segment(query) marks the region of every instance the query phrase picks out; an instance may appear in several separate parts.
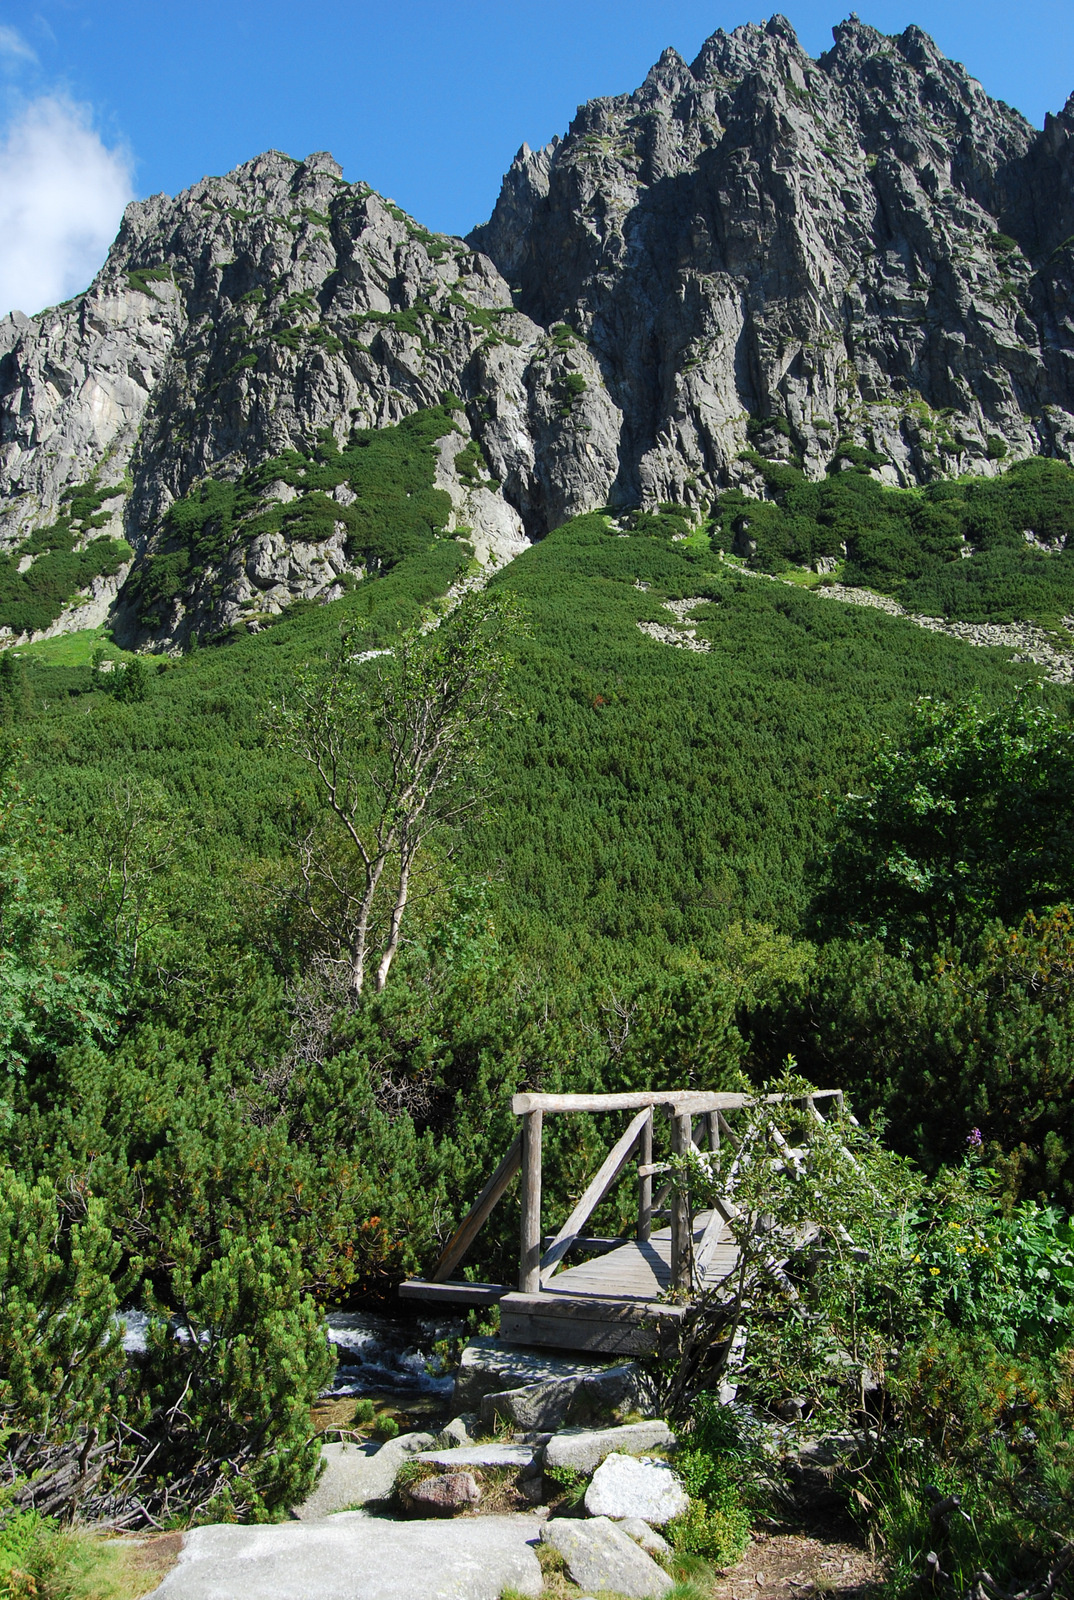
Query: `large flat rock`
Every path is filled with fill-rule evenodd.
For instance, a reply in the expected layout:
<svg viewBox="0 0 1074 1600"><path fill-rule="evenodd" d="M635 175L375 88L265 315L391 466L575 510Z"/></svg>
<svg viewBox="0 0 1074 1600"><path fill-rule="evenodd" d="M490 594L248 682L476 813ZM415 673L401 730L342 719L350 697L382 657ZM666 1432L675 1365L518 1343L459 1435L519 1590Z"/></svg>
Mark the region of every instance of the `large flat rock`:
<svg viewBox="0 0 1074 1600"><path fill-rule="evenodd" d="M379 1446L333 1443L321 1447L324 1471L307 1500L293 1510L300 1521L313 1521L333 1513L390 1498L400 1466L414 1454L432 1447L435 1442L434 1436L425 1432L402 1435Z"/></svg>
<svg viewBox="0 0 1074 1600"><path fill-rule="evenodd" d="M473 1517L445 1523L397 1522L360 1513L337 1515L323 1521L262 1526L210 1525L188 1533L178 1563L148 1600L497 1600L506 1587L533 1598L541 1594L542 1578L535 1551L540 1529L532 1515Z"/></svg>
<svg viewBox="0 0 1074 1600"><path fill-rule="evenodd" d="M591 1474L607 1456L613 1453L640 1455L675 1444L675 1436L664 1421L656 1420L598 1430L568 1429L554 1435L545 1449L545 1467L569 1468L584 1474Z"/></svg>
<svg viewBox="0 0 1074 1600"><path fill-rule="evenodd" d="M555 1548L565 1560L569 1576L580 1588L594 1592L609 1591L633 1600L657 1600L673 1587L673 1581L663 1569L625 1533L605 1517L591 1519L557 1518L544 1524L541 1539Z"/></svg>
<svg viewBox="0 0 1074 1600"><path fill-rule="evenodd" d="M490 1468L509 1467L520 1471L534 1467L536 1461L537 1447L519 1443L489 1441L489 1442L449 1449L423 1449L416 1458L441 1466L447 1471L457 1471L472 1467L485 1467Z"/></svg>

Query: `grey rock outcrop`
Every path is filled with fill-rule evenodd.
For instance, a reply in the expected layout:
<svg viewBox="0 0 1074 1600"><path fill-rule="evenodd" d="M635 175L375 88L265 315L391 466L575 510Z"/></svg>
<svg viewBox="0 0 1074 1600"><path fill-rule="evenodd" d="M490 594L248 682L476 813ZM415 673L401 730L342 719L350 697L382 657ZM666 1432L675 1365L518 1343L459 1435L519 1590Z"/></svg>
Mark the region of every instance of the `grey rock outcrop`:
<svg viewBox="0 0 1074 1600"><path fill-rule="evenodd" d="M506 1588L534 1598L541 1593L542 1577L535 1552L536 1530L532 1516L467 1517L458 1521L389 1523L354 1512L314 1523L267 1526L209 1525L186 1533L178 1563L153 1593L153 1600L321 1600L497 1600Z"/></svg>
<svg viewBox="0 0 1074 1600"><path fill-rule="evenodd" d="M58 516L64 490L88 481L128 486L112 527L133 545L135 572L161 545L169 505L207 478L229 480L290 448L310 448L325 429L343 442L352 426L383 427L454 393L465 401L436 474L479 557L493 567L518 552L531 536L605 499L617 467L619 420L593 355L578 341L567 347L514 308L507 285L490 261L458 239L434 236L363 184L346 184L331 157L320 153L301 162L271 151L222 178L207 178L174 200L161 195L130 206L105 266L84 295L31 319L12 314L0 324L0 550ZM115 616L127 643L169 647L301 599L334 598L347 563L342 531L338 538L307 545L273 533L229 549L221 560L178 585L170 614L150 625L121 594ZM462 482L452 460L472 436L480 441L491 475L480 482ZM280 483L270 487L265 504L294 498Z"/></svg>
<svg viewBox="0 0 1074 1600"><path fill-rule="evenodd" d="M994 472L998 439L1012 458L1041 452L1071 459L1074 418L1074 324L1070 316L1074 247L1074 97L1040 134L941 54L918 27L889 38L852 18L835 29L835 46L815 62L804 52L785 18L712 35L690 66L669 49L637 92L582 106L566 137L537 154L523 148L507 175L492 219L468 236L512 282L520 307L543 326L565 319L593 350L623 421L614 501L694 503L735 478L752 488L748 447L776 460L797 450L809 472L822 473L841 438L878 451L888 481L914 484L956 471Z"/></svg>

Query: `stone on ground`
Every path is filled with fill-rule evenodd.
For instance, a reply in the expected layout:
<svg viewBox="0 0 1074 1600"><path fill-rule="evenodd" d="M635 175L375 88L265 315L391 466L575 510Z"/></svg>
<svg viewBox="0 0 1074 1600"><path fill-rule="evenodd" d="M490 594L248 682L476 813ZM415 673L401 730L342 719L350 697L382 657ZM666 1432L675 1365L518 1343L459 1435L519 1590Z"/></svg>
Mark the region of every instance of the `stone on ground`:
<svg viewBox="0 0 1074 1600"><path fill-rule="evenodd" d="M636 1369L632 1364L613 1368L585 1377L575 1374L485 1394L480 1403L481 1421L490 1428L504 1421L524 1431L556 1430L569 1421L577 1423L614 1418L616 1410L630 1409L639 1401L639 1388Z"/></svg>
<svg viewBox="0 0 1074 1600"><path fill-rule="evenodd" d="M408 1485L401 1492L407 1506L419 1516L451 1516L476 1506L480 1500L482 1492L472 1474L465 1472L444 1473Z"/></svg>
<svg viewBox="0 0 1074 1600"><path fill-rule="evenodd" d="M478 1414L472 1412L461 1414L451 1419L437 1437L435 1442L437 1448L446 1449L465 1447L473 1443L473 1431L481 1420Z"/></svg>
<svg viewBox="0 0 1074 1600"><path fill-rule="evenodd" d="M473 1467L497 1468L508 1467L520 1472L536 1468L537 1448L531 1444L490 1441L485 1443L450 1449L423 1448L417 1458L451 1471Z"/></svg>
<svg viewBox="0 0 1074 1600"><path fill-rule="evenodd" d="M257 1526L215 1525L196 1529L187 1535L178 1563L147 1600L496 1600L507 1587L534 1598L541 1593L542 1578L534 1547L537 1535L533 1515L474 1517L455 1522L397 1522L353 1512L318 1522Z"/></svg>
<svg viewBox="0 0 1074 1600"><path fill-rule="evenodd" d="M391 1497L400 1466L409 1456L434 1446L434 1437L426 1432L402 1435L379 1446L336 1443L322 1446L323 1473L308 1498L294 1510L294 1515L301 1521L315 1520L333 1513Z"/></svg>
<svg viewBox="0 0 1074 1600"><path fill-rule="evenodd" d="M568 1429L557 1434L546 1446L545 1466L570 1468L584 1474L592 1473L607 1456L613 1453L640 1454L674 1445L675 1437L665 1422L657 1420L598 1430Z"/></svg>
<svg viewBox="0 0 1074 1600"><path fill-rule="evenodd" d="M503 1421L523 1431L555 1430L565 1423L572 1400L581 1380L572 1378L539 1383L486 1395L480 1401L481 1422L490 1429Z"/></svg>
<svg viewBox="0 0 1074 1600"><path fill-rule="evenodd" d="M617 1525L649 1554L655 1557L670 1553L671 1547L667 1540L650 1526L648 1522L638 1517L629 1517L618 1520Z"/></svg>
<svg viewBox="0 0 1074 1600"><path fill-rule="evenodd" d="M644 1461L622 1454L608 1455L595 1473L585 1495L585 1509L590 1516L620 1519L634 1518L661 1526L686 1512L690 1501L668 1463Z"/></svg>
<svg viewBox="0 0 1074 1600"><path fill-rule="evenodd" d="M651 1600L664 1595L673 1585L667 1573L626 1534L605 1517L591 1519L557 1518L543 1524L541 1540L550 1544L564 1557L570 1579L583 1589L610 1591L633 1600Z"/></svg>

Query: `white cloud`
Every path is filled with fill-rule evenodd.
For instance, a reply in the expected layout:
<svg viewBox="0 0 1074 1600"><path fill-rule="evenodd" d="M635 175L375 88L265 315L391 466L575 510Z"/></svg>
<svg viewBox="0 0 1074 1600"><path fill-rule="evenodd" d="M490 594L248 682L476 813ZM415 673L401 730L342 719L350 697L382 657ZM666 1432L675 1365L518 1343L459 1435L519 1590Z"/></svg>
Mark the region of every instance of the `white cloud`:
<svg viewBox="0 0 1074 1600"><path fill-rule="evenodd" d="M15 28L0 24L0 55L36 63L37 58L35 53Z"/></svg>
<svg viewBox="0 0 1074 1600"><path fill-rule="evenodd" d="M29 315L86 287L102 263L132 194L130 157L122 148L108 149L93 128L88 109L60 97L42 96L28 104L10 123L0 142L0 315L16 307ZM0 30L0 49L4 48L2 35L13 30Z"/></svg>

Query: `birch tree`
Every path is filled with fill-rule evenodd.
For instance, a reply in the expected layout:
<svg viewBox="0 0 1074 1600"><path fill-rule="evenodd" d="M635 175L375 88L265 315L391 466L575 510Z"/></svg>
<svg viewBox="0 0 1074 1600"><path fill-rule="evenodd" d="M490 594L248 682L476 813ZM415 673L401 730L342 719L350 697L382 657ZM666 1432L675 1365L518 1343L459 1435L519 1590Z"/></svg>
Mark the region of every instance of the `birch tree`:
<svg viewBox="0 0 1074 1600"><path fill-rule="evenodd" d="M312 913L345 973L346 991L355 1003L371 981L382 992L399 949L417 861L432 837L461 823L485 798L485 754L488 732L502 708L509 639L519 626L518 601L504 590L469 595L433 632L416 627L401 635L393 649L372 659L345 633L330 659L300 674L292 697L276 710L271 725L311 765L325 807L337 821L344 849L330 849L322 830L314 829L302 843L301 861Z"/></svg>

